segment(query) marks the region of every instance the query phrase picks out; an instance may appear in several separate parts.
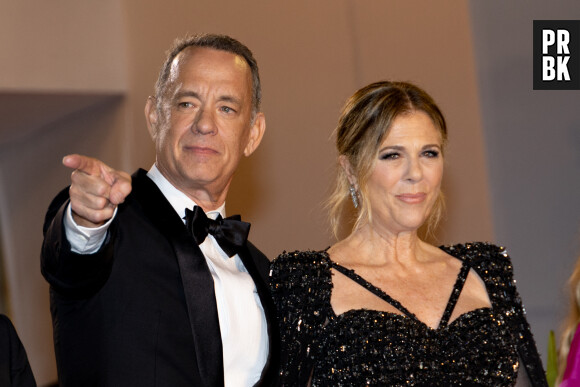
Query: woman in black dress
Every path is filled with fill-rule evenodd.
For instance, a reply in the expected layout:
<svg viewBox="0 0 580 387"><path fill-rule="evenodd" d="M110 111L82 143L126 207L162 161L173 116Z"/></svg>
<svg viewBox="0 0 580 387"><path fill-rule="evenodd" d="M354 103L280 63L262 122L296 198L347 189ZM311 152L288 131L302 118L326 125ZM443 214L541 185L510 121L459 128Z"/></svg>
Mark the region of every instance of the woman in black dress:
<svg viewBox="0 0 580 387"><path fill-rule="evenodd" d="M487 386L546 385L544 371L514 283L511 262L504 248L485 243L469 243L452 246L436 247L422 240L417 231L425 224L433 228L440 215L442 203L440 188L444 165L443 156L447 135L445 119L431 97L415 85L399 82L378 82L360 89L346 102L336 132L340 166L335 191L330 201L331 221L336 233L346 205L355 205L357 217L351 234L326 250L284 253L273 262L271 282L279 313L283 345L282 384L286 386L420 386L483 385Z"/></svg>

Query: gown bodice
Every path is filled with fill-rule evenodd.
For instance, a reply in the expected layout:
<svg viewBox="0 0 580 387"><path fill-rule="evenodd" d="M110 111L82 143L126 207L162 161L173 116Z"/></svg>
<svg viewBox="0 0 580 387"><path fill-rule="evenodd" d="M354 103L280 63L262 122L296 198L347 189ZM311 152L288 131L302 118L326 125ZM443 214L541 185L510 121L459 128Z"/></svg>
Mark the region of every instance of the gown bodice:
<svg viewBox="0 0 580 387"><path fill-rule="evenodd" d="M455 385L514 386L522 361L533 385L545 386L545 380L541 363L514 284L511 264L504 249L480 243L442 247L444 251L461 260L462 265L439 326L433 329L415 317L406 307L350 270L332 261L325 251L312 251L284 253L273 262L271 273L271 283L275 301L278 307L283 347L281 377L284 386L348 386L361 385L384 386L448 386ZM337 270L395 307L400 313L363 309L353 309L336 316L330 304L332 289L332 269ZM460 315L452 321L448 321L470 269L474 269L484 282L491 302L491 307L479 308Z"/></svg>

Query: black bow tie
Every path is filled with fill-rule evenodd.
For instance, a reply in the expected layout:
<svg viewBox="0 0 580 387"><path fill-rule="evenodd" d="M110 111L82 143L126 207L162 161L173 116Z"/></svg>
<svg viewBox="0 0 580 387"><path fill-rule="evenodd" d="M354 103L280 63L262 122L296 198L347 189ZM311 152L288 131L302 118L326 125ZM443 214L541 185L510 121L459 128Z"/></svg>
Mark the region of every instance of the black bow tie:
<svg viewBox="0 0 580 387"><path fill-rule="evenodd" d="M205 213L201 207L195 206L193 211L186 209L186 226L197 243L200 244L205 240L208 234L212 235L226 254L230 257L234 256L245 243L249 233L250 223L241 221L240 215L236 215L223 219L219 214L216 220L207 217Z"/></svg>

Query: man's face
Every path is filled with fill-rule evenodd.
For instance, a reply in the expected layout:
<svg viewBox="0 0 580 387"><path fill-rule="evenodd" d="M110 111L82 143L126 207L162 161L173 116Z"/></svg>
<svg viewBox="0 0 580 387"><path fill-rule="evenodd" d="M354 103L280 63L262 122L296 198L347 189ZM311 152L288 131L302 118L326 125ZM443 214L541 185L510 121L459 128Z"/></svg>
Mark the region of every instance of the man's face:
<svg viewBox="0 0 580 387"><path fill-rule="evenodd" d="M147 113L150 127L156 144L157 166L167 179L176 187L186 193L205 191L215 196L225 194L242 155L250 156L259 143L264 129L258 126L265 125L263 114L258 113L253 123L251 122L252 106L252 83L251 70L243 58L229 52L201 47L188 47L173 60L167 88L163 97L161 112L151 109Z"/></svg>

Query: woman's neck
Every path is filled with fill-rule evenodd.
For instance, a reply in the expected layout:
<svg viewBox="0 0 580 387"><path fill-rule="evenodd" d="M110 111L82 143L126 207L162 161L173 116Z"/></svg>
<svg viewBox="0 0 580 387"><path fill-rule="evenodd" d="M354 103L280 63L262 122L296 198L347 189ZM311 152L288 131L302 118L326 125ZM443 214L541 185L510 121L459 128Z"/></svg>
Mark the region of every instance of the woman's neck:
<svg viewBox="0 0 580 387"><path fill-rule="evenodd" d="M354 265L375 266L383 266L389 264L412 265L420 261L424 260L427 255L426 251L431 246L422 241L418 236L416 231L408 231L395 233L383 231L379 232L374 228L369 225L363 225L351 233L348 237L334 245L329 251L330 256L336 256L342 263Z"/></svg>

